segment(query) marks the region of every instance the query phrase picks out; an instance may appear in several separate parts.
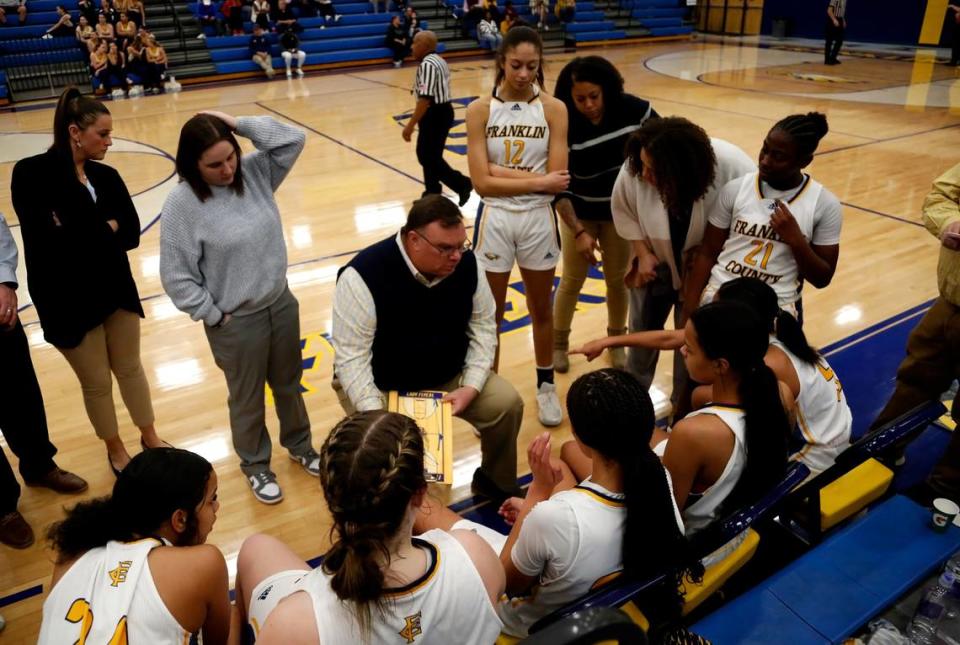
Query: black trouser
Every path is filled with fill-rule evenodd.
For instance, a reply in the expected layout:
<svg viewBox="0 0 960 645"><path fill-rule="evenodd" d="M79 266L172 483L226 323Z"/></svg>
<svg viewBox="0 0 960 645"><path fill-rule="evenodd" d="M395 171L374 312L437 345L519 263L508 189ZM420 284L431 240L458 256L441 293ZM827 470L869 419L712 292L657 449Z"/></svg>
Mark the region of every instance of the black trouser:
<svg viewBox="0 0 960 645"><path fill-rule="evenodd" d="M19 460L19 470L23 478L28 480L41 478L55 467L52 457L56 454L56 449L49 440L43 400L30 355L27 339L19 320L12 330L0 332L0 354L3 358L3 367L0 371L0 430L9 447ZM0 516L16 510L20 487L4 453L0 449Z"/></svg>
<svg viewBox="0 0 960 645"><path fill-rule="evenodd" d="M470 179L451 167L443 158L443 154L447 137L453 123L454 114L452 106L448 103L431 105L419 123L419 131L416 148L417 158L423 169L425 193L442 193L441 182L458 194L466 193L472 186Z"/></svg>
<svg viewBox="0 0 960 645"><path fill-rule="evenodd" d="M950 65L954 65L960 64L960 23L955 23L953 27L952 46Z"/></svg>
<svg viewBox="0 0 960 645"><path fill-rule="evenodd" d="M840 18L836 19L840 26L834 26L833 21L828 18L825 29L825 63L835 62L843 43L845 30L845 18Z"/></svg>

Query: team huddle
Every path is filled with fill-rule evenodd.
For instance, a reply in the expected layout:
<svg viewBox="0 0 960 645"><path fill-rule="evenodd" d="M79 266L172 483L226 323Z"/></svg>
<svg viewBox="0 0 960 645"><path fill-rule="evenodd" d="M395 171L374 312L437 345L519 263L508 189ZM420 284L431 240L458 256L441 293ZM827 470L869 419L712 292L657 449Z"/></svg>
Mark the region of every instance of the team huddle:
<svg viewBox="0 0 960 645"><path fill-rule="evenodd" d="M439 194L426 194L413 204L402 230L360 252L339 272L333 299L334 389L345 412L316 453L300 389L298 302L286 285L286 256L275 193L306 144L302 131L269 118L203 113L184 125L176 160L182 181L166 201L161 222L161 278L173 303L203 325L213 354L227 381L233 443L254 495L264 504L281 501L264 421L263 385L273 388L284 447L309 475L318 476L333 524L332 543L316 570L269 534L247 537L237 559L235 605L231 605L226 561L218 548L204 543L218 515L217 473L203 457L172 447L150 447L121 467L111 496L78 504L49 532L57 557L39 641L184 643L200 632L204 643L493 643L501 633L523 638L538 619L574 601L613 573L639 580L668 573L661 610L666 619L680 618L684 580L700 580L708 563L694 555L693 540L718 519L761 498L782 479L792 460L823 471L849 443L852 420L839 378L803 334L803 286L828 286L837 267L841 222L840 202L805 171L828 127L821 113L786 116L765 135L758 165L738 148L680 117L661 117L647 101L627 94L615 67L600 57L575 58L561 71L554 95L544 87L541 39L535 30L521 26L508 30L498 51L496 87L466 109L470 181L483 200L471 244L458 206ZM480 437L481 459L471 489L495 503L511 531L506 535L459 516L430 496L424 474L424 439L414 420L383 410L390 390L439 390ZM540 433L526 449L533 480L525 492L517 487L517 441L525 403L511 384L495 372L502 357L497 339L513 265L519 266L532 325L539 422L552 428L568 414L574 437L553 457L550 433ZM607 331L581 347L569 347L571 324L587 270L601 261L607 288ZM649 390L660 351L675 351L670 429L658 429ZM571 354L594 360L607 350L613 366L577 377L561 405L553 374L569 370ZM402 350L409 345L431 348L413 365ZM90 124L76 107L71 128L82 133ZM242 156L235 136L247 137L258 150ZM554 278L562 257L562 272L554 300ZM663 329L672 310L675 329Z"/></svg>

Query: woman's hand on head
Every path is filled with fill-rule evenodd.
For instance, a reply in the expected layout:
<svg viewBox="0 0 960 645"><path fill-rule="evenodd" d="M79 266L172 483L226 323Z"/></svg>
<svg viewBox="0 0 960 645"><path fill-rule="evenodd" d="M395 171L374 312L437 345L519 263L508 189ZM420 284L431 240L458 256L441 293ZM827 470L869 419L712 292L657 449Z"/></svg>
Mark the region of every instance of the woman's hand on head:
<svg viewBox="0 0 960 645"><path fill-rule="evenodd" d="M220 119L232 130L236 130L238 125L237 118L223 112L212 110L202 110L197 114L206 114Z"/></svg>

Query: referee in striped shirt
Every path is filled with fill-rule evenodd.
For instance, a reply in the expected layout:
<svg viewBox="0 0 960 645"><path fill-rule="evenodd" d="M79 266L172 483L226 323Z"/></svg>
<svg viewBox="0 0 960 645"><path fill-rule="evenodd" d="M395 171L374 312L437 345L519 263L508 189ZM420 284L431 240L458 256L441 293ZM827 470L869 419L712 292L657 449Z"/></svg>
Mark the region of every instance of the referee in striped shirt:
<svg viewBox="0 0 960 645"><path fill-rule="evenodd" d="M840 64L838 57L844 38L846 25L845 12L847 0L829 0L827 11L827 20L825 28L825 65L835 65Z"/></svg>
<svg viewBox="0 0 960 645"><path fill-rule="evenodd" d="M412 45L412 54L419 62L413 92L417 98L414 113L402 132L404 140L410 142L415 126L420 125L416 148L418 162L422 165L425 187L424 194L441 194L443 183L458 194L460 207L464 205L470 197L472 186L470 179L450 166L442 157L448 134L453 124L453 109L450 103L450 73L446 62L436 53L437 37L432 31L421 31L415 35Z"/></svg>

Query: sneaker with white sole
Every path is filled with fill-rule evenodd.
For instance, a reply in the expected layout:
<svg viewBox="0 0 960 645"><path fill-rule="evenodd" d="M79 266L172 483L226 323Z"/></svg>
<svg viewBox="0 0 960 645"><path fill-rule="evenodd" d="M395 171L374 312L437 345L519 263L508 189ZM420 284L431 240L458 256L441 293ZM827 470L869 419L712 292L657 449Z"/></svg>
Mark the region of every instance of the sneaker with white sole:
<svg viewBox="0 0 960 645"><path fill-rule="evenodd" d="M318 478L320 474L320 455L311 449L310 451L302 455L289 454L290 459L300 464L307 473Z"/></svg>
<svg viewBox="0 0 960 645"><path fill-rule="evenodd" d="M304 75L304 71L302 70L303 69L299 67L296 69L296 73L299 78L302 78Z"/></svg>
<svg viewBox="0 0 960 645"><path fill-rule="evenodd" d="M541 424L548 427L559 426L563 418L562 410L557 393L555 384L544 382L539 387L536 396L538 407L538 417Z"/></svg>
<svg viewBox="0 0 960 645"><path fill-rule="evenodd" d="M282 491L277 482L276 477L272 472L266 471L247 476L251 487L254 495L258 501L267 504L275 504L280 502L283 498Z"/></svg>

